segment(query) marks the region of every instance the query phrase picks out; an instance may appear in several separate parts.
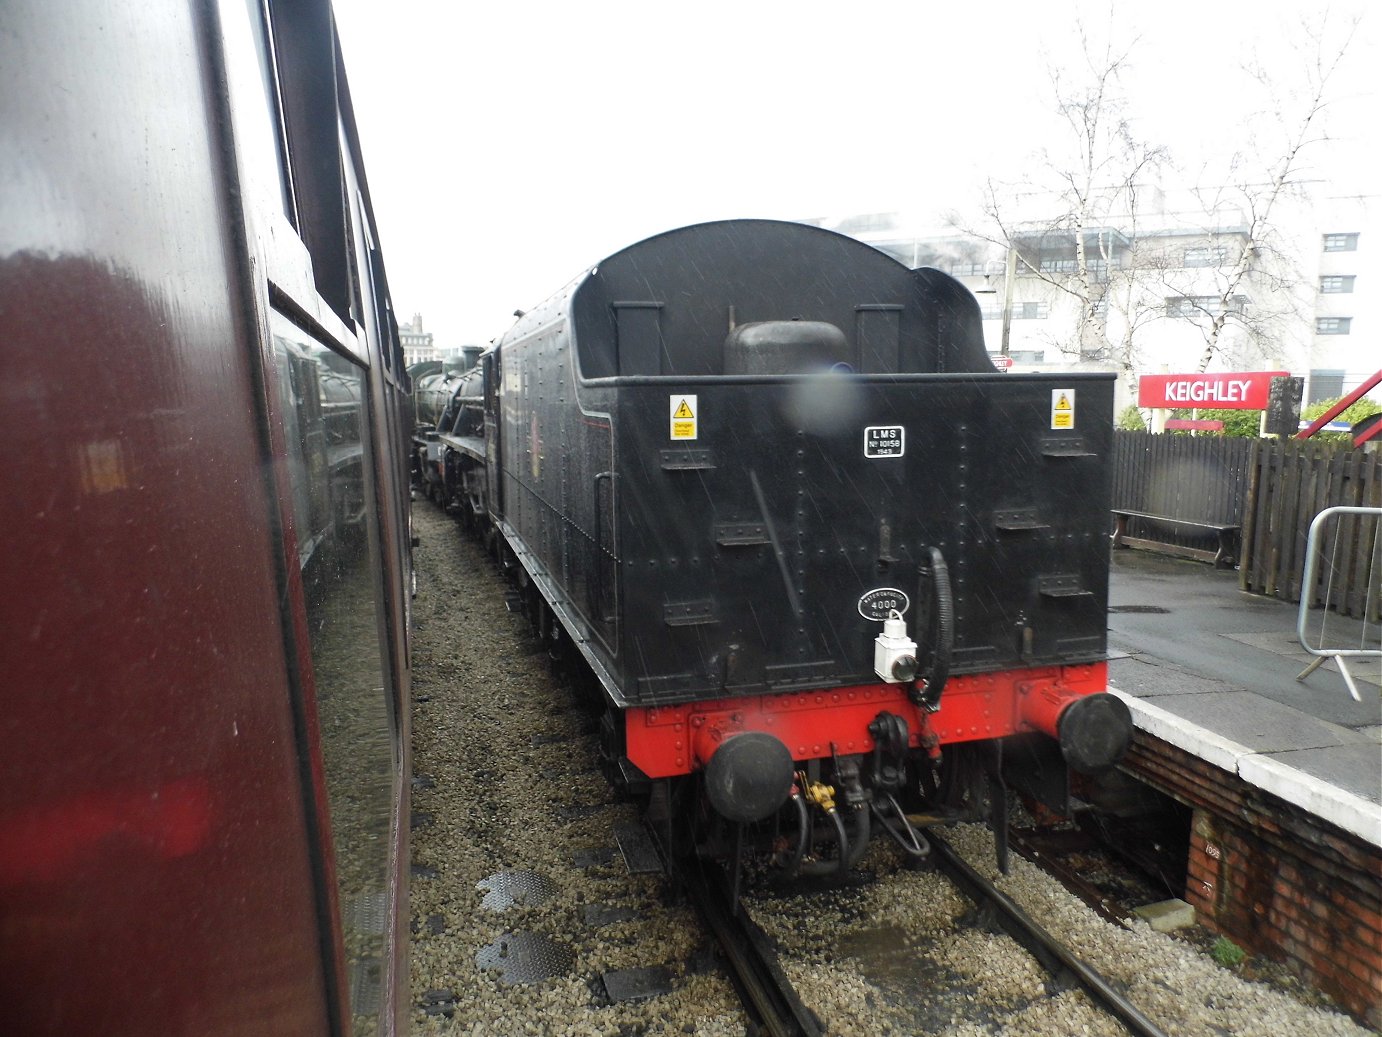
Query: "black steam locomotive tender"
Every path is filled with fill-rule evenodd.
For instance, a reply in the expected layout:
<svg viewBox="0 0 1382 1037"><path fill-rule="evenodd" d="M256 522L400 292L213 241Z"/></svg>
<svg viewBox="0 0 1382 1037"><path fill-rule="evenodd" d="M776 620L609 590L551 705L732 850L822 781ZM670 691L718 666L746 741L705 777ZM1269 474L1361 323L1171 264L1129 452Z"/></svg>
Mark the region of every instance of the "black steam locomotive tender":
<svg viewBox="0 0 1382 1037"><path fill-rule="evenodd" d="M983 783L1017 783L1059 809L1068 808L1067 767L1090 773L1112 766L1131 738L1127 706L1105 692L1112 375L997 373L984 348L979 305L959 281L934 269L912 270L859 241L811 226L763 221L730 221L683 228L645 240L599 263L517 322L480 361L483 384L463 435L450 436L449 499L472 519L490 524L531 593L542 631L571 640L596 675L607 706L606 750L620 772L669 818L687 801L710 805L699 839L712 843L720 829L773 846L792 871L824 856L846 869L867 842L871 816L919 853L918 821L974 813Z"/></svg>

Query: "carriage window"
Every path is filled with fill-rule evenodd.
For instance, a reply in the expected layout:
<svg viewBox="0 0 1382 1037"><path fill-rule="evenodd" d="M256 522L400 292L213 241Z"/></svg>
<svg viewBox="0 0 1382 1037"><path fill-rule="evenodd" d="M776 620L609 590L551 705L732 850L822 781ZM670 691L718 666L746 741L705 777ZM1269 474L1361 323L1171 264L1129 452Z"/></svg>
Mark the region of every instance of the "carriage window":
<svg viewBox="0 0 1382 1037"><path fill-rule="evenodd" d="M276 71L272 51L272 38L268 30L266 14L260 0L247 0L253 45L257 56L265 104L278 177L278 186L284 214L296 226L296 211L293 199L290 171L284 156L286 150L283 140L283 118L280 104Z"/></svg>
<svg viewBox="0 0 1382 1037"><path fill-rule="evenodd" d="M335 75L320 73L338 66L330 4L322 0L283 2L268 0L265 6L281 108L283 133L296 210L296 227L310 257L317 291L347 326L351 320L354 287L344 180L339 142L340 112Z"/></svg>
<svg viewBox="0 0 1382 1037"><path fill-rule="evenodd" d="M379 550L371 531L374 515L364 372L275 313L272 324L278 394L285 427L298 560L305 589L318 722L325 768L340 909L350 983L353 1034L376 1034L386 935L394 777L399 765L379 599L371 557Z"/></svg>

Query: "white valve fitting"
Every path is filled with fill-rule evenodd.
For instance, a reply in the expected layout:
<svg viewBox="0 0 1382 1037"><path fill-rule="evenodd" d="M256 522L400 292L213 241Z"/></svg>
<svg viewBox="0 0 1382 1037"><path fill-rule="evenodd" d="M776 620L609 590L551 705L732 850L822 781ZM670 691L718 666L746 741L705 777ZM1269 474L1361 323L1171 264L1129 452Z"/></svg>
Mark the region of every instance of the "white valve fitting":
<svg viewBox="0 0 1382 1037"><path fill-rule="evenodd" d="M915 676L917 665L917 643L907 635L906 622L895 609L884 622L884 631L875 639L875 672L883 680L889 683L902 683L912 680Z"/></svg>

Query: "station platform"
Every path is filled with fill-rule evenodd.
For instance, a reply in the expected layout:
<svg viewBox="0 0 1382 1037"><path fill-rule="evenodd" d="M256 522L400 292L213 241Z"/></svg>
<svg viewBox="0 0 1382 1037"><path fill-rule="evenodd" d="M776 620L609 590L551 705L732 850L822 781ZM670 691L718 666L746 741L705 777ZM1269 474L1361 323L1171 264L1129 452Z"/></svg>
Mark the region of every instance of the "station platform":
<svg viewBox="0 0 1382 1037"><path fill-rule="evenodd" d="M1238 573L1141 551L1113 551L1109 615L1110 689L1129 704L1137 730L1120 769L1190 810L1184 898L1195 910L1196 921L1254 953L1282 962L1367 1025L1382 1031L1382 661L1356 659L1350 665L1362 702L1354 701L1333 661L1296 680L1314 658L1297 641L1297 606L1238 590ZM1376 648L1382 629L1330 613L1312 612L1306 630L1314 646Z"/></svg>
<svg viewBox="0 0 1382 1037"><path fill-rule="evenodd" d="M1136 550L1113 551L1109 606L1110 686L1130 704L1137 727L1378 847L1382 847L1382 661L1360 659L1349 664L1364 702L1354 702L1334 661L1326 663L1302 682L1295 679L1313 660L1296 639L1297 606L1239 590L1237 572ZM1377 647L1382 632L1377 625L1316 611L1310 614L1311 642L1344 647Z"/></svg>

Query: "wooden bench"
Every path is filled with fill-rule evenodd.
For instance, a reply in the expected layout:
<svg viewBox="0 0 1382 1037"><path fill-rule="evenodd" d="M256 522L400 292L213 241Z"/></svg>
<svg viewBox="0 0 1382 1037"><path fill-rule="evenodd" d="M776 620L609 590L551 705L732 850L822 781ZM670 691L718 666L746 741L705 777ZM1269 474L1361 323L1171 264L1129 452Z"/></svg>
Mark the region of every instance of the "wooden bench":
<svg viewBox="0 0 1382 1037"><path fill-rule="evenodd" d="M1115 522L1112 543L1113 548L1134 546L1169 554L1192 557L1200 560L1213 562L1216 568L1228 568L1235 565L1241 525L1190 520L1126 509L1111 509ZM1185 547L1142 538L1126 537L1127 522L1131 517L1215 532L1218 537L1218 549L1214 551Z"/></svg>

